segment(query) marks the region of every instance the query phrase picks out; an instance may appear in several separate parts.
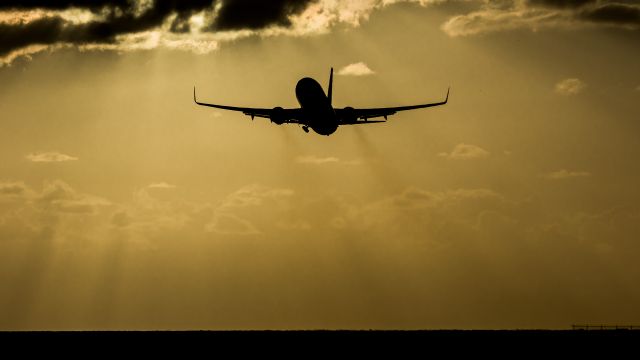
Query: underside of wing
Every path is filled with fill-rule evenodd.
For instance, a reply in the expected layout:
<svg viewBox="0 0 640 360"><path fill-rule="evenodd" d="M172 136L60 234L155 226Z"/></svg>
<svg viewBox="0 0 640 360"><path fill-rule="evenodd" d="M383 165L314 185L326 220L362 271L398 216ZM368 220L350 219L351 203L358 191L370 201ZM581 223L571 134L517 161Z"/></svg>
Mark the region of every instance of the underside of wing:
<svg viewBox="0 0 640 360"><path fill-rule="evenodd" d="M200 102L196 99L196 92L194 86L194 101L197 105L215 108L225 110L241 112L245 115L251 116L252 120L255 117L267 118L278 124L287 123L302 123L301 109L285 109L281 107L270 108L261 108L239 107Z"/></svg>
<svg viewBox="0 0 640 360"><path fill-rule="evenodd" d="M345 116L345 118L351 117L352 121L348 121L343 125L354 124L364 124L374 122L372 121L357 121L360 119L365 120L378 117L384 117L385 119L389 116L394 114L400 111L404 111L425 108L439 106L446 104L448 102L449 92L448 88L445 99L440 102L430 103L415 105L395 107L375 108L345 109L341 110L348 112L350 116Z"/></svg>
<svg viewBox="0 0 640 360"><path fill-rule="evenodd" d="M355 125L368 124L383 123L388 122L385 120L358 120L354 122L343 122L339 124L340 126L347 125Z"/></svg>

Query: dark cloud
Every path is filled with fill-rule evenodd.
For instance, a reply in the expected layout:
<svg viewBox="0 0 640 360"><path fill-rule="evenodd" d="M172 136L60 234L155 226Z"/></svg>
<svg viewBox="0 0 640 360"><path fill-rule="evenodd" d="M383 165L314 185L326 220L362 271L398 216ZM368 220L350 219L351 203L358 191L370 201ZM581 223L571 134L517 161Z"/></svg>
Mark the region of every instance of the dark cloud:
<svg viewBox="0 0 640 360"><path fill-rule="evenodd" d="M126 227L130 225L131 223L131 218L126 212L122 211L115 213L111 218L111 224L116 227Z"/></svg>
<svg viewBox="0 0 640 360"><path fill-rule="evenodd" d="M82 24L72 24L58 16L51 16L28 22L23 21L17 24L0 24L0 57L14 50L34 44L48 45L56 43L86 44L91 43L113 43L117 35L140 32L151 29L161 25L170 15L177 14L171 29L177 32L184 32L189 30L187 20L192 14L212 7L214 0L192 0L188 1L168 0L155 0L152 5L140 14L136 14L130 2L125 0L105 1L62 1L58 2L33 0L24 2L5 2L0 6L1 10L31 10L35 9L60 10L71 8L84 8L92 10L102 9L105 14L103 19Z"/></svg>
<svg viewBox="0 0 640 360"><path fill-rule="evenodd" d="M71 8L79 8L95 10L106 7L130 8L132 4L132 0L73 0L69 1L49 0L5 0L0 3L0 10L30 10L34 9L57 10L63 10Z"/></svg>
<svg viewBox="0 0 640 360"><path fill-rule="evenodd" d="M640 25L640 3L635 0L615 0L611 1L585 0L528 0L529 6L539 6L562 9L575 10L574 16L581 20L619 25Z"/></svg>
<svg viewBox="0 0 640 360"><path fill-rule="evenodd" d="M190 14L178 14L171 24L170 31L174 33L186 33L190 31L190 26L189 22L190 16L193 14L188 13Z"/></svg>
<svg viewBox="0 0 640 360"><path fill-rule="evenodd" d="M24 1L11 0L0 3L0 11L24 10L64 10L73 8L85 9L101 15L98 19L87 23L75 24L54 13L36 20L0 24L0 57L11 52L32 45L49 45L59 43L80 44L105 44L114 43L119 35L138 33L158 27L171 17L175 16L169 28L171 32L185 33L190 31L189 19L194 14L204 10L212 11L218 0L155 0L147 7L136 9L135 2L128 0L96 1L83 0L55 1L36 0ZM247 0L224 0L221 4L221 9L214 24L207 27L211 31L220 30L259 29L272 25L289 26L288 16L302 11L312 0L281 0L269 1Z"/></svg>
<svg viewBox="0 0 640 360"><path fill-rule="evenodd" d="M441 27L449 36L466 36L490 32L529 28L535 31L544 28L571 28L575 29L586 25L591 26L616 27L631 31L640 30L640 2L636 0L526 0L522 1L514 0L493 0L484 2L480 9L466 14L453 16Z"/></svg>
<svg viewBox="0 0 640 360"><path fill-rule="evenodd" d="M156 0L151 7L138 16L131 12L120 15L116 12L110 13L105 20L92 22L83 25L75 26L71 34L67 37L75 43L110 42L114 40L115 36L123 34L140 32L154 28L161 25L167 17L173 14L177 15L171 28L182 31L188 31L188 24L179 26L175 22L184 23L184 19L188 19L192 14L211 7L213 1L209 0L194 0L188 1L166 0Z"/></svg>
<svg viewBox="0 0 640 360"><path fill-rule="evenodd" d="M580 18L591 21L623 25L640 25L640 5L630 5L618 3L613 3L609 4L605 4L592 8L583 9L579 14Z"/></svg>
<svg viewBox="0 0 640 360"><path fill-rule="evenodd" d="M5 196L14 197L12 196L19 197L24 195L29 191L24 183L20 183L14 182L16 183L0 183L0 197Z"/></svg>
<svg viewBox="0 0 640 360"><path fill-rule="evenodd" d="M597 0L528 0L528 4L535 6L542 6L560 8L576 8L584 6L584 5L596 3Z"/></svg>
<svg viewBox="0 0 640 360"><path fill-rule="evenodd" d="M270 1L258 0L225 0L223 3L213 28L220 30L259 29L272 25L289 26L288 15L296 14L305 9L308 5L317 0L274 0Z"/></svg>
<svg viewBox="0 0 640 360"><path fill-rule="evenodd" d="M75 45L98 44L117 44L119 36L153 30L166 23L171 33L187 33L191 31L190 20L193 15L204 11L206 21L201 31L257 30L273 26L290 27L290 16L299 14L318 0L153 0L146 1L136 0L9 0L0 2L0 10L5 20L0 23L0 61L11 61L12 52L26 48L31 45L51 45L63 43ZM525 0L524 6L514 0L486 1L480 11L453 17L445 24L444 31L453 36L523 27L558 26L565 24L595 23L632 29L640 27L640 5L637 0ZM69 20L68 14L59 14L59 10L80 9L92 12L95 16L89 22L81 23ZM44 16L40 12L36 18L27 16L8 21L6 15L14 11L27 11L36 9L44 11ZM220 10L214 14L214 10L218 5Z"/></svg>
<svg viewBox="0 0 640 360"><path fill-rule="evenodd" d="M47 45L59 41L63 29L64 21L59 18L45 18L25 24L16 25L0 24L0 56L4 55L14 50L34 44L43 44Z"/></svg>

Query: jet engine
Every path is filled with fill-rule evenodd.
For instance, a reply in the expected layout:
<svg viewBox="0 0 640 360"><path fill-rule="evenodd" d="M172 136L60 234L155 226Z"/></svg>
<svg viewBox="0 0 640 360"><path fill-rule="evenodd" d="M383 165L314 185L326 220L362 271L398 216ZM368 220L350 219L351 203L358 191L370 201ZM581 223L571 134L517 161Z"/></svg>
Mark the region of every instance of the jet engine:
<svg viewBox="0 0 640 360"><path fill-rule="evenodd" d="M272 114L270 117L271 122L276 123L274 124L280 125L284 123L287 119L284 117L286 116L283 108L281 107L277 107L273 108Z"/></svg>
<svg viewBox="0 0 640 360"><path fill-rule="evenodd" d="M342 116L341 121L344 123L355 123L357 120L355 112L353 107L345 107L342 112Z"/></svg>

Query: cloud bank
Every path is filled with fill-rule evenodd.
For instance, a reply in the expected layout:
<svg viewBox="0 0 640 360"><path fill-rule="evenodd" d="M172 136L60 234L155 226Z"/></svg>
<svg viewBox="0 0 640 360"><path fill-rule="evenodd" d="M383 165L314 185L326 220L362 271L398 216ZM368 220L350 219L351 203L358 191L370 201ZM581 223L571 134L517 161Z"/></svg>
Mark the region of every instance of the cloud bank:
<svg viewBox="0 0 640 360"><path fill-rule="evenodd" d="M291 17L306 9L313 0L278 0L274 1L240 0L190 0L186 1L166 0L141 0L83 1L79 0L61 1L34 0L27 2L11 1L0 3L0 58L7 62L19 56L64 46L76 46L82 49L100 49L133 50L155 48L159 46L189 50L205 53L217 48L217 42L226 37L232 39L243 35L241 31L252 31L276 27L287 28L292 26Z"/></svg>
<svg viewBox="0 0 640 360"><path fill-rule="evenodd" d="M368 19L372 12L397 3L414 3L428 7L458 0L282 0L269 1L251 0L110 0L88 1L79 0L57 1L44 0L22 1L11 0L0 3L0 64L8 64L17 58L49 50L72 47L82 50L107 50L128 51L153 49L158 47L183 50L203 54L219 49L219 44L250 36L301 36L313 34L325 34L338 25L356 27ZM640 4L632 0L587 0L565 1L530 0L469 0L473 4L477 4L477 9L465 14L454 15L442 25L442 31L453 37L516 29L575 28L590 26L601 26L637 30L640 26Z"/></svg>
<svg viewBox="0 0 640 360"><path fill-rule="evenodd" d="M640 232L638 209L614 209L597 213L578 213L553 216L542 201L515 199L489 188L434 189L411 187L364 201L338 195L251 184L230 192L217 203L162 200L148 193L146 187L119 203L80 191L57 179L35 188L18 181L0 181L0 263L6 276L0 278L5 315L0 320L0 329L75 328L313 328L404 328L449 327L566 327L578 318L629 318L638 313L633 306L640 298L637 284L637 236Z"/></svg>

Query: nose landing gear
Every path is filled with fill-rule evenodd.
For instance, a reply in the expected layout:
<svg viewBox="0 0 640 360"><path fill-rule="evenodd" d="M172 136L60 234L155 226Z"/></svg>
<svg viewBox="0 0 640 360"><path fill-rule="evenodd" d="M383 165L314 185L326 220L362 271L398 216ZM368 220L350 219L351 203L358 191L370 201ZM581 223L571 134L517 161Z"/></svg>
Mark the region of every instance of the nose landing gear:
<svg viewBox="0 0 640 360"><path fill-rule="evenodd" d="M302 126L302 129L306 132L304 133L309 133L309 127L305 125L306 126Z"/></svg>

